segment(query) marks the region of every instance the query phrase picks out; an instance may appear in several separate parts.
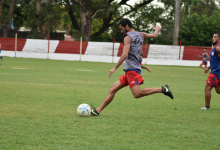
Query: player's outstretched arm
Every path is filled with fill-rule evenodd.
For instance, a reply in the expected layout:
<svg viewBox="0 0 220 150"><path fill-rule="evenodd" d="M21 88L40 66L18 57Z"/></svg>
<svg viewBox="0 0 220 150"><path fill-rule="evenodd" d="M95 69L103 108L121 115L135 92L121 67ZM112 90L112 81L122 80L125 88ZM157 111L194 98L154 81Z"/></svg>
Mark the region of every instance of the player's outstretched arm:
<svg viewBox="0 0 220 150"><path fill-rule="evenodd" d="M150 72L151 72L149 67L144 67L146 66L141 65L141 68L148 70Z"/></svg>
<svg viewBox="0 0 220 150"><path fill-rule="evenodd" d="M157 25L155 28L155 32L153 34L149 34L144 32L141 32L142 35L144 39L151 38L157 38L158 35L160 30L161 30L160 26Z"/></svg>
<svg viewBox="0 0 220 150"><path fill-rule="evenodd" d="M115 67L110 70L109 75L109 79L111 76L116 70L125 60L128 56L128 54L130 47L130 39L127 35L124 39L124 43L123 52L118 62Z"/></svg>

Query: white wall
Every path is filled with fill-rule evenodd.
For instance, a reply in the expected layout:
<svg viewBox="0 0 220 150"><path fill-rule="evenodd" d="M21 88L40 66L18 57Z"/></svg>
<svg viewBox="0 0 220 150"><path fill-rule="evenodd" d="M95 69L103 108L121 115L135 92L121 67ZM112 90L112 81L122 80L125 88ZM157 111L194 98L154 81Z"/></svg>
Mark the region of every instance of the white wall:
<svg viewBox="0 0 220 150"><path fill-rule="evenodd" d="M80 55L76 54L66 54L52 53L46 54L48 53L39 53L31 52L33 53L27 52L22 52L18 51L20 52L16 52L16 56L18 57L29 58L34 58L49 59L62 60L79 61L80 59ZM162 59L146 58L148 59L143 59L143 64L160 65L167 65L186 66L200 66L198 65L202 62L200 61L190 61L174 59ZM120 57L115 57L109 56L91 55L81 55L81 60L83 61L100 62L104 62L113 63L111 62L117 63ZM15 53L14 51L5 51L3 49L1 55L4 56L15 57ZM7 59L4 59L4 61L7 61Z"/></svg>
<svg viewBox="0 0 220 150"><path fill-rule="evenodd" d="M86 50L85 55L97 55L108 56L112 56L113 47L113 43L111 42L88 42L88 45ZM119 47L120 45L120 43L114 43L114 56L117 56Z"/></svg>
<svg viewBox="0 0 220 150"><path fill-rule="evenodd" d="M179 54L180 46L163 45L157 45L151 44L149 50L148 54L148 58L157 59L161 59L165 60L170 59L179 60ZM181 53L180 57L182 61L183 52L184 48L184 46L181 46Z"/></svg>
<svg viewBox="0 0 220 150"><path fill-rule="evenodd" d="M22 51L25 52L30 52L43 53L47 53L48 51L48 40L41 40L31 39L27 39L27 40ZM50 40L49 52L52 53L54 53L58 44L59 44L59 40Z"/></svg>

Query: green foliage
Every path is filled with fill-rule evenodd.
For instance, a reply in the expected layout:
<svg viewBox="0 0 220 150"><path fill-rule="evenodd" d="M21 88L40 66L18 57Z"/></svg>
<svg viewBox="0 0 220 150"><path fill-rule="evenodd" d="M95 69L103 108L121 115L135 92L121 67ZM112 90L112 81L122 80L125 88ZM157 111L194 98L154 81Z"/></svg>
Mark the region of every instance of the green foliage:
<svg viewBox="0 0 220 150"><path fill-rule="evenodd" d="M162 37L160 34L156 39L148 39L148 44L154 44L167 45L173 45L173 41Z"/></svg>
<svg viewBox="0 0 220 150"><path fill-rule="evenodd" d="M44 34L43 32L42 34L41 28L46 30L54 31L59 23L60 23L61 15L62 14L60 6L56 1L48 2L46 2L46 3L42 1L41 5L43 6L41 8L37 15L36 2L36 0L33 0L29 3L31 4L26 4L23 9L24 9L23 16L24 14L25 20L24 25L28 28L30 28L33 34L29 36L31 37L29 38L39 38L39 36L42 38Z"/></svg>
<svg viewBox="0 0 220 150"><path fill-rule="evenodd" d="M219 23L216 18L220 18L220 14L218 10L214 12L212 16L209 17L205 15L201 16L197 15L198 14L193 15L186 19L186 22L181 25L180 28L180 40L181 40L183 45L200 46L210 46L211 44L211 39L215 31L220 31L220 28Z"/></svg>
<svg viewBox="0 0 220 150"><path fill-rule="evenodd" d="M14 12L10 13L10 2L12 1L8 0L4 0L3 4L2 5L2 12L1 13L3 14L0 14L0 25L3 26L10 26L11 21L13 16L12 13Z"/></svg>
<svg viewBox="0 0 220 150"><path fill-rule="evenodd" d="M190 13L191 15L196 14L200 15L200 16L205 15L209 16L208 17L212 15L214 12L214 11L218 9L218 5L217 7L216 2L220 0L199 0L196 4L191 6L190 9Z"/></svg>

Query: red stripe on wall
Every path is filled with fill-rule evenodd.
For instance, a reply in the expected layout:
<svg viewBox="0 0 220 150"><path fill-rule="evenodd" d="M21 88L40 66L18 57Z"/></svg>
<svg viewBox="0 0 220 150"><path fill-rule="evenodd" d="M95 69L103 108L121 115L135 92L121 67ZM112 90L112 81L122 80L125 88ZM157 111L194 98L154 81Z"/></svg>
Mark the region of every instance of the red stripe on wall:
<svg viewBox="0 0 220 150"><path fill-rule="evenodd" d="M200 47L188 46L184 46L184 49L183 56L182 60L201 60L202 62L202 58L197 56L199 56L200 55L201 57L204 51L204 48L207 48L207 53L210 54L211 48L209 47Z"/></svg>
<svg viewBox="0 0 220 150"><path fill-rule="evenodd" d="M15 38L0 38L1 48L1 50L15 51ZM17 41L17 51L22 51L23 48L26 42L26 39L22 39L18 38Z"/></svg>
<svg viewBox="0 0 220 150"><path fill-rule="evenodd" d="M55 53L65 53L76 54L80 54L80 41L59 41L59 43L55 51ZM87 50L88 43L89 42L82 42L82 54L85 54L86 48Z"/></svg>
<svg viewBox="0 0 220 150"><path fill-rule="evenodd" d="M143 54L142 57L145 58L146 55L146 58L147 58L149 50L150 44L147 45L148 46L147 51L147 55L144 54L146 54L146 44L143 44L142 49ZM122 55L123 51L124 44L122 43L121 42L119 47L117 56L120 57Z"/></svg>

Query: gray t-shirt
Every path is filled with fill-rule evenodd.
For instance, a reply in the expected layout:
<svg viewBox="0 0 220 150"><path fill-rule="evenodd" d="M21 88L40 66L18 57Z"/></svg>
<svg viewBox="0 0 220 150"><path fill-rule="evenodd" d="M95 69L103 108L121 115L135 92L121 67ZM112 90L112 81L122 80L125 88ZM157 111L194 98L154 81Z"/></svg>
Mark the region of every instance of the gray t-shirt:
<svg viewBox="0 0 220 150"><path fill-rule="evenodd" d="M141 72L141 67L139 63L140 57L142 56L140 56L142 48L143 42L143 38L141 33L136 31L137 32L128 32L126 33L128 37L129 36L131 42L130 46L130 50L129 51L128 56L125 61L124 68L123 70L125 71L132 70L140 70Z"/></svg>
<svg viewBox="0 0 220 150"><path fill-rule="evenodd" d="M207 59L205 61L204 59L208 57L207 56L206 53L203 53L203 57L203 62L207 63Z"/></svg>

